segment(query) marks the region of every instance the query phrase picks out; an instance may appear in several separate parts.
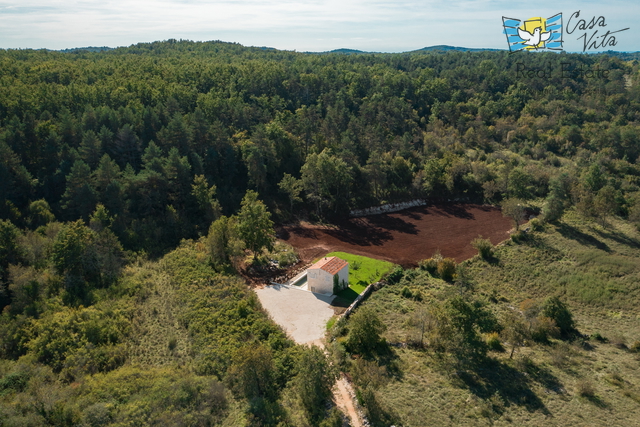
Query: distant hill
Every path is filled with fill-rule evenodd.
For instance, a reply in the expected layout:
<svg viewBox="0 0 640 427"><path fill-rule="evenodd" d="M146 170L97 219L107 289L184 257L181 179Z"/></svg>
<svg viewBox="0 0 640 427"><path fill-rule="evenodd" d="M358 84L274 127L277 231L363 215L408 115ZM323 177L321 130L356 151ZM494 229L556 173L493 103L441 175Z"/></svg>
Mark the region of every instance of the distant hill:
<svg viewBox="0 0 640 427"><path fill-rule="evenodd" d="M90 46L88 47L72 48L59 50L61 51L59 52L68 53L89 52L100 52L113 50L114 48L109 47L105 46L101 47L94 47Z"/></svg>
<svg viewBox="0 0 640 427"><path fill-rule="evenodd" d="M343 48L339 48L341 49L335 49L330 51L316 52L305 52L303 53L312 54L316 54L320 55L337 53L338 54L343 54L347 55L354 54L366 54L377 53L375 52L370 52L353 49Z"/></svg>
<svg viewBox="0 0 640 427"><path fill-rule="evenodd" d="M401 52L398 53L442 52L492 52L504 51L507 49L483 48L473 48L445 45L434 45L411 51ZM359 54L375 54L381 52L359 50L346 48L333 49L335 50L319 52L305 52L303 53L320 55L331 54L342 54L346 55ZM624 60L640 60L640 52L621 52L608 50L603 52L588 52L588 54L595 55L609 55L618 57ZM103 52L118 49L106 46L100 47L88 46L90 47L82 47L62 49L58 52L69 53L94 52ZM259 47L252 47L255 49L276 52L281 50L272 47L263 46ZM142 46L163 44L161 42L147 43L133 45L136 46ZM211 42L198 42L201 43L225 43L220 41L213 41ZM582 53L580 52L567 52L570 53ZM241 47L250 48L247 45ZM238 43L228 43L234 45Z"/></svg>
<svg viewBox="0 0 640 427"><path fill-rule="evenodd" d="M483 48L473 48L461 47L445 45L438 45L434 46L431 46L416 50L408 52L407 53L423 52L434 51L460 51L468 52L491 51L500 51L505 49Z"/></svg>
<svg viewBox="0 0 640 427"><path fill-rule="evenodd" d="M412 53L423 52L440 51L444 52L455 51L466 51L470 52L483 51L500 51L503 49L481 48L472 48L462 47L443 45L439 45L435 46L430 46L420 49L412 51L402 52L398 53ZM364 51L353 49L343 48L333 50L321 52L306 52L304 53L317 54L330 54L334 53L345 54L367 54L380 53L378 52Z"/></svg>
<svg viewBox="0 0 640 427"><path fill-rule="evenodd" d="M594 53L597 55L608 55L617 57L623 60L629 61L634 60L640 60L640 52L636 51L637 52L621 52L613 51L609 50L609 51Z"/></svg>

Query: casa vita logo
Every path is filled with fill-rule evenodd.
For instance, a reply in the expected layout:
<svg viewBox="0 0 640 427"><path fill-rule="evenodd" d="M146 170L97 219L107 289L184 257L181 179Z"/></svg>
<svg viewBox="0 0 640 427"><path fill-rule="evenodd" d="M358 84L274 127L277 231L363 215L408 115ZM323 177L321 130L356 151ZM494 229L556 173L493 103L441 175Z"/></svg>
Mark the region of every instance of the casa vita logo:
<svg viewBox="0 0 640 427"><path fill-rule="evenodd" d="M523 50L563 50L563 31L562 12L548 18L535 17L525 20L503 17L503 25L510 52L511 53Z"/></svg>

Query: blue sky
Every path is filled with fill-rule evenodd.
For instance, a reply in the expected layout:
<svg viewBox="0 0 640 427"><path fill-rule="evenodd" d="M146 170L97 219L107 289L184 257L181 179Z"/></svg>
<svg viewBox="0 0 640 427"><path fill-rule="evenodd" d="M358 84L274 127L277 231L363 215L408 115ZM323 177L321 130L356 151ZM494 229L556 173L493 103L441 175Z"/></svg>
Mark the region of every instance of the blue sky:
<svg viewBox="0 0 640 427"><path fill-rule="evenodd" d="M635 0L579 1L513 1L469 0L437 1L325 0L303 1L239 0L208 1L202 0L105 0L101 1L63 0L28 0L14 1L0 0L0 48L42 48L57 49L86 46L127 46L135 43L169 39L218 40L237 42L249 46L265 46L298 51L323 51L341 48L386 52L401 52L442 44L471 47L506 48L506 40L502 32L502 16L521 19L539 16L546 17L562 12L566 22L573 12L580 10L580 16L588 22L592 17L605 16L607 27L590 30L587 37L598 30L593 40L608 30L631 29L616 34L617 46L592 50L640 51L640 2ZM565 34L565 51L582 51L584 42L579 38L585 31L576 30L572 35Z"/></svg>

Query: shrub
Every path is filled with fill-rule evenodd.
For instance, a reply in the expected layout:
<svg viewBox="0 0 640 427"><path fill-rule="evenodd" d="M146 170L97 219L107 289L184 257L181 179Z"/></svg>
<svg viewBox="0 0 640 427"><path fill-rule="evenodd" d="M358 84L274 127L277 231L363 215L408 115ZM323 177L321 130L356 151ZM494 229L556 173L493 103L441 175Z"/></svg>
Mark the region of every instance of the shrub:
<svg viewBox="0 0 640 427"><path fill-rule="evenodd" d="M168 343L168 347L170 351L172 351L176 349L177 345L177 338L173 336L169 339Z"/></svg>
<svg viewBox="0 0 640 427"><path fill-rule="evenodd" d="M580 379L576 384L576 393L582 397L591 398L595 398L595 388L589 380L585 379Z"/></svg>
<svg viewBox="0 0 640 427"><path fill-rule="evenodd" d="M331 366L324 352L317 347L313 346L310 348L304 349L298 362L298 374L294 382L297 394L307 415L308 419L315 424L322 419L325 412L325 406L332 394L332 387L336 379L336 372Z"/></svg>
<svg viewBox="0 0 640 427"><path fill-rule="evenodd" d="M419 264L420 269L427 271L430 275L435 275L437 271L438 262L437 260L433 258L429 258L429 259L422 260Z"/></svg>
<svg viewBox="0 0 640 427"><path fill-rule="evenodd" d="M537 218L535 218L530 221L531 230L534 231L540 231L543 229L543 225L541 221Z"/></svg>
<svg viewBox="0 0 640 427"><path fill-rule="evenodd" d="M554 320L562 335L568 335L575 332L575 324L571 313L566 304L563 303L559 298L554 296L547 299L543 305L542 315L551 319Z"/></svg>
<svg viewBox="0 0 640 427"><path fill-rule="evenodd" d="M349 320L349 324L350 330L347 341L347 347L351 352L359 354L369 354L381 344L384 340L382 333L386 330L386 326L372 308L365 306L358 309Z"/></svg>
<svg viewBox="0 0 640 427"><path fill-rule="evenodd" d="M544 316L538 316L532 320L531 325L531 337L534 341L542 343L547 343L550 337L554 338L558 338L560 334L560 331L556 324L554 320L548 317Z"/></svg>
<svg viewBox="0 0 640 427"><path fill-rule="evenodd" d="M630 346L629 350L633 352L639 353L640 351L640 341L636 341Z"/></svg>
<svg viewBox="0 0 640 427"><path fill-rule="evenodd" d="M413 296L413 294L411 290L408 286L406 286L402 289L401 294L402 296L406 298L412 298Z"/></svg>
<svg viewBox="0 0 640 427"><path fill-rule="evenodd" d="M604 337L599 333L593 333L590 338L600 342L607 342L607 339Z"/></svg>
<svg viewBox="0 0 640 427"><path fill-rule="evenodd" d="M492 332L486 335L486 343L489 350L494 351L503 352L504 348L500 340L499 335L497 332Z"/></svg>
<svg viewBox="0 0 640 427"><path fill-rule="evenodd" d="M549 222L554 222L560 219L564 212L564 203L561 198L551 195L547 199L545 205L543 209L543 217L544 221Z"/></svg>
<svg viewBox="0 0 640 427"><path fill-rule="evenodd" d="M393 285L399 283L401 279L402 280L404 273L404 271L402 267L398 266L390 273L389 274L386 279L388 283Z"/></svg>
<svg viewBox="0 0 640 427"><path fill-rule="evenodd" d="M471 242L472 247L478 250L478 254L481 258L486 260L491 258L493 251L494 247L489 239L484 239L480 236Z"/></svg>
<svg viewBox="0 0 640 427"><path fill-rule="evenodd" d="M280 252L276 255L275 259L278 263L278 267L284 267L292 265L298 263L298 258L294 250L287 250Z"/></svg>
<svg viewBox="0 0 640 427"><path fill-rule="evenodd" d="M525 233L521 231L517 231L517 232L511 234L510 239L515 243L520 243L526 240L526 233Z"/></svg>
<svg viewBox="0 0 640 427"><path fill-rule="evenodd" d="M19 392L23 391L26 387L30 377L29 373L25 371L17 371L8 374L1 378L0 379L0 396L6 393L13 392Z"/></svg>
<svg viewBox="0 0 640 427"><path fill-rule="evenodd" d="M454 275L456 271L456 264L454 258L445 258L438 262L437 269L438 274L442 280L449 282L453 280Z"/></svg>

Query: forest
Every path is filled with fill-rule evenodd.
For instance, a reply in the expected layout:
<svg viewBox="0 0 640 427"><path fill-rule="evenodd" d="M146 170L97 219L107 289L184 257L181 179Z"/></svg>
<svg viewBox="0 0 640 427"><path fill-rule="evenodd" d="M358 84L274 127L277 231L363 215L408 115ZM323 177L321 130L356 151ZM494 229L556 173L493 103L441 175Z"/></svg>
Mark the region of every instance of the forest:
<svg viewBox="0 0 640 427"><path fill-rule="evenodd" d="M10 425L129 425L142 417L151 425L338 425L338 415L313 412L326 396L325 383L335 375L317 352L296 347L261 310L255 297L236 274L230 258L248 248L254 256L272 243L250 230L303 220L333 223L347 217L349 210L415 199L503 204L507 213L527 204L551 222L573 209L584 219L605 225L613 216L640 225L640 77L637 59L625 56L536 53L419 51L405 54L315 54L246 47L231 43L170 40L102 51L0 50L0 387L0 417Z"/></svg>

